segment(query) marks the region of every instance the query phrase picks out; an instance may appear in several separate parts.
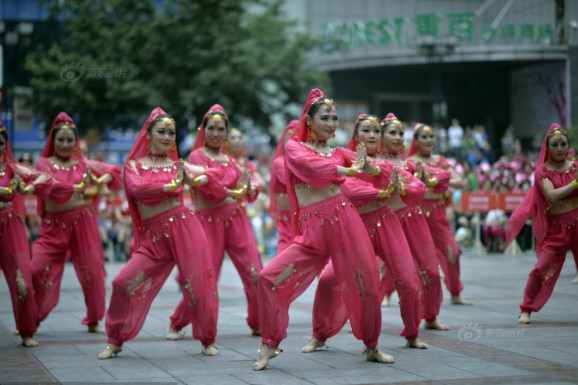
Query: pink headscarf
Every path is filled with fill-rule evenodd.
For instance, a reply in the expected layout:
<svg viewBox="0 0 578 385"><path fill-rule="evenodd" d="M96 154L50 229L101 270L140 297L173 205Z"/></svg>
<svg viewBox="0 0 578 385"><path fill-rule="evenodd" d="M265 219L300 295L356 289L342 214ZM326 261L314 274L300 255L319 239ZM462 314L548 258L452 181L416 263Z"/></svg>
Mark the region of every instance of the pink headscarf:
<svg viewBox="0 0 578 385"><path fill-rule="evenodd" d="M278 215L278 205L274 196L275 186L279 183L276 174L272 173L270 183L270 203L268 212L271 218L277 219ZM273 161L277 158L284 156L284 151L285 139L288 132L295 129L300 122L297 120L292 120L287 126L284 131L277 145L276 150Z"/></svg>
<svg viewBox="0 0 578 385"><path fill-rule="evenodd" d="M3 163L7 164L10 163L14 163L15 159L14 158L12 149L10 141L8 137L8 135L6 135L6 139L5 152L2 159ZM1 120L0 121L0 132L5 132L6 134L6 128L3 124Z"/></svg>
<svg viewBox="0 0 578 385"><path fill-rule="evenodd" d="M201 125L199 126L197 136L194 144L192 150L193 151L203 146L204 146L204 125L206 120L209 115L217 115L222 116L225 121L228 130L229 124L229 119L226 113L224 108L218 104L214 104L205 114L202 121ZM222 153L226 153L223 145L220 150Z"/></svg>
<svg viewBox="0 0 578 385"><path fill-rule="evenodd" d="M414 126L414 132L411 144L407 156L408 158L417 153L416 138L423 129L427 127L431 130L431 127L422 123L416 123Z"/></svg>
<svg viewBox="0 0 578 385"><path fill-rule="evenodd" d="M80 140L76 126L73 120L68 114L64 112L60 112L54 120L46 143L43 152L41 156L47 158L54 155L54 130L56 126L62 123L68 123L74 131L76 136L75 146L73 152L72 150L71 159L78 160L82 158L80 147Z"/></svg>
<svg viewBox="0 0 578 385"><path fill-rule="evenodd" d="M544 164L550 157L547 141L548 137L552 135L554 131L558 130L565 133L557 123L553 122L544 138L539 156L534 171L534 184L526 195L523 200L512 214L507 224L506 233L508 242L511 242L516 237L523 227L528 218L534 216L532 223L533 232L537 240L536 251L539 255L542 246L542 242L548 231L548 223L546 219L546 213L549 205L543 191L542 170Z"/></svg>
<svg viewBox="0 0 578 385"><path fill-rule="evenodd" d="M359 115L356 121L354 126L354 130L351 138L346 147L348 149L355 152L357 150L357 146L359 143L357 139L357 135L356 134L359 122L362 120L375 120L376 124L378 122L378 118L373 115L367 114L362 114L360 115ZM381 153L381 141L380 139L379 145L377 149L377 153Z"/></svg>
<svg viewBox="0 0 578 385"><path fill-rule="evenodd" d="M147 130L152 121L159 115L163 114L168 115L166 112L159 107L156 107L151 113L149 117L143 126L126 160L124 168L125 170L131 167L130 162L132 160L136 160L145 157L149 149L149 141L147 135ZM132 219L133 231L134 236L137 243L142 229L142 218L135 199L127 192L126 197L128 202L130 215ZM178 155L176 147L174 145L167 155L172 161L178 161ZM126 171L123 174L123 180L126 187ZM182 194L180 198L182 201Z"/></svg>

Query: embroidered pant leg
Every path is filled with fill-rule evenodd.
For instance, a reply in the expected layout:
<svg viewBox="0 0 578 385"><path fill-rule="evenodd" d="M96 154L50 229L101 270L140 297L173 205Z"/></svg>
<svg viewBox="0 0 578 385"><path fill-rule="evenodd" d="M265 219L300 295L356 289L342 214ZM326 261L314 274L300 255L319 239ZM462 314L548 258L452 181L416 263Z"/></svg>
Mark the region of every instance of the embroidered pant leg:
<svg viewBox="0 0 578 385"><path fill-rule="evenodd" d="M85 303L87 307L87 317L81 322L86 325L95 325L104 317L106 308L105 272L103 268L103 251L101 239L98 230L97 223L92 215L92 211L86 209L76 214L74 223L69 223L70 226L74 226L74 231L71 237L70 242L72 261L84 294Z"/></svg>
<svg viewBox="0 0 578 385"><path fill-rule="evenodd" d="M361 216L372 242L373 248L378 256L385 262L385 268L391 275L395 283L400 299L400 311L405 328L399 334L407 339L417 338L419 334L419 327L422 317L422 300L417 273L411 253L401 225L397 216L389 208L385 207L376 211Z"/></svg>
<svg viewBox="0 0 578 385"><path fill-rule="evenodd" d="M550 223L549 233L544 239L542 243L542 247L536 264L529 276L524 293L524 299L520 307L522 312L538 312L546 303L551 295L564 263L567 251L578 242L578 230L575 228L567 229L563 226Z"/></svg>
<svg viewBox="0 0 578 385"><path fill-rule="evenodd" d="M0 210L0 249L2 249L0 256L0 268L4 273L10 293L16 326L22 338L28 337L32 337L36 331L37 309L33 289L29 246L25 228L21 218L18 214L15 209L10 207Z"/></svg>
<svg viewBox="0 0 578 385"><path fill-rule="evenodd" d="M262 263L253 231L245 210L241 207L236 215L232 216L227 229L225 238L226 250L237 271L243 283L245 294L247 301L247 324L252 329L259 329L259 319L257 289L258 274L262 269Z"/></svg>
<svg viewBox="0 0 578 385"><path fill-rule="evenodd" d="M175 264L173 260L169 259L156 260L151 258L151 253L154 249L148 250L142 245L133 252L131 258L113 280L110 302L106 316L106 330L108 337L108 342L120 346L126 341L133 339L141 329L145 321L148 312L153 301L171 272Z"/></svg>
<svg viewBox="0 0 578 385"><path fill-rule="evenodd" d="M320 278L315 295L313 310L313 332L312 336L324 342L338 333L346 323L348 318L348 313L346 307L339 290L339 286L331 260L324 270Z"/></svg>
<svg viewBox="0 0 578 385"><path fill-rule="evenodd" d="M176 215L177 220L170 223L171 233L162 241L166 242L165 247L176 262L183 284L183 298L178 307L184 307L183 313L188 316L187 323L192 322L193 337L201 342L203 346L207 346L215 342L217 331L218 309L219 298L218 294L216 273L213 268L209 244L201 224L196 217L187 209L183 216L182 212Z"/></svg>
<svg viewBox="0 0 578 385"><path fill-rule="evenodd" d="M401 223L412 254L423 292L423 306L424 304L423 317L428 321L432 321L436 319L443 301L443 293L437 257L433 240L424 215L420 208L408 209L403 212L397 213Z"/></svg>
<svg viewBox="0 0 578 385"><path fill-rule="evenodd" d="M444 273L444 281L448 290L452 296L459 296L463 289L463 285L460 279L460 257L459 250L456 244L446 216L444 206L440 205L433 209L430 214L426 219L432 238L434 242L439 263Z"/></svg>
<svg viewBox="0 0 578 385"><path fill-rule="evenodd" d="M37 324L43 321L57 304L59 300L60 288L67 252L70 242L71 233L69 229L62 227L62 223L59 219L60 215L48 213L43 220L37 240L32 245L32 255L31 264L35 301L37 305Z"/></svg>

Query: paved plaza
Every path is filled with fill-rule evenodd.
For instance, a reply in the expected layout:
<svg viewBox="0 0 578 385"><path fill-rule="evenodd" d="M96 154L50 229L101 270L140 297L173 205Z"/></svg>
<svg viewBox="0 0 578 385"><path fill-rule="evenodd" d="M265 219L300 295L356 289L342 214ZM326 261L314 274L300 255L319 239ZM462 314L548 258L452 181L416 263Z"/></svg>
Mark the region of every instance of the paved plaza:
<svg viewBox="0 0 578 385"><path fill-rule="evenodd" d="M551 385L578 384L578 285L570 284L577 272L570 253L553 295L542 311L533 315L531 325L521 325L516 322L527 276L536 260L535 253L528 252L520 256L493 254L486 256L463 256L462 263L463 297L474 302L474 306L458 306L449 304L449 293L445 291L439 321L452 327L450 331L421 330L421 338L431 346L428 350L406 349L404 339L398 335L402 325L396 297L392 298L391 306L382 310L383 320L380 348L395 357L395 364L367 363L361 353L363 345L348 332L349 325L328 342L328 349L309 354L300 353L311 336L311 315L315 283L291 305L288 338L280 345L284 351L264 372L253 372L252 365L258 356L259 338L250 336L246 321L246 303L240 280L230 260L225 261L220 282L220 310L217 343L221 354L215 358L201 355L201 344L191 338L191 328L187 328L184 341L165 341L169 318L180 299L177 283L171 276L156 299L140 334L125 344L125 350L113 359L101 361L96 358L106 345L106 336L87 333L81 321L85 315L83 296L72 265L66 265L59 304L41 326L35 337L41 346L31 349L23 348L14 334L15 326L5 277L0 278L0 383L46 384L51 383L76 384L201 384L205 385L266 384L276 385L293 384L446 384L450 385L483 384L547 384ZM107 304L112 279L122 267L122 263L108 263Z"/></svg>

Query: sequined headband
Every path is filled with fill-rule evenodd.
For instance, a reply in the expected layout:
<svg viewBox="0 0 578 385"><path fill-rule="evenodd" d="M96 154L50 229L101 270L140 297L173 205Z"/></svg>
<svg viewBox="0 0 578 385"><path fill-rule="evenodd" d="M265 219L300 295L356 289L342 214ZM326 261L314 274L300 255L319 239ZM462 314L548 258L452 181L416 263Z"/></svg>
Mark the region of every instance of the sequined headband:
<svg viewBox="0 0 578 385"><path fill-rule="evenodd" d="M227 120L227 118L224 112L220 110L216 110L212 111L208 111L210 112L208 114L212 115L213 119L217 121L222 119Z"/></svg>
<svg viewBox="0 0 578 385"><path fill-rule="evenodd" d="M391 124L395 124L400 126L400 127L402 126L402 122L399 119L395 118L387 118L389 119L384 119L381 125L384 126Z"/></svg>
<svg viewBox="0 0 578 385"><path fill-rule="evenodd" d="M165 123L165 126L174 126L174 119L169 117L160 117L159 115L155 115L148 125L148 129L149 128L156 122L157 122L161 121Z"/></svg>
<svg viewBox="0 0 578 385"><path fill-rule="evenodd" d="M374 116L370 115L363 114L358 118L358 122L360 122L364 120L366 120L370 121L370 126L372 126L372 127L377 125L379 128L379 125L378 118Z"/></svg>
<svg viewBox="0 0 578 385"><path fill-rule="evenodd" d="M74 129L77 128L73 125L67 122L65 122L60 128L61 131L66 131L72 129Z"/></svg>
<svg viewBox="0 0 578 385"><path fill-rule="evenodd" d="M431 132L432 130L430 126L424 125L419 127L418 128L416 131L420 131Z"/></svg>
<svg viewBox="0 0 578 385"><path fill-rule="evenodd" d="M329 107L331 107L334 103L334 101L335 100L324 97L320 97L313 102L312 105L315 104L315 105L320 104L324 104Z"/></svg>
<svg viewBox="0 0 578 385"><path fill-rule="evenodd" d="M556 128L548 134L548 137L559 136L563 135L567 135L567 132L559 128Z"/></svg>

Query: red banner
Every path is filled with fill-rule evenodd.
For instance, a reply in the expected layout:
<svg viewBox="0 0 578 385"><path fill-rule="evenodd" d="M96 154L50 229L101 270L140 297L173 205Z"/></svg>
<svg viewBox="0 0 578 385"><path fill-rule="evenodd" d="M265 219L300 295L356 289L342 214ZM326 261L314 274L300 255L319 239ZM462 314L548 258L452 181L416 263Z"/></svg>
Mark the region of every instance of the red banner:
<svg viewBox="0 0 578 385"><path fill-rule="evenodd" d="M517 207L523 199L525 195L524 193L507 193L505 194L499 194L499 207L506 212L513 212Z"/></svg>
<svg viewBox="0 0 578 385"><path fill-rule="evenodd" d="M462 212L487 212L491 210L499 208L507 212L513 212L522 200L525 194L521 193L462 193L461 198L461 206Z"/></svg>

